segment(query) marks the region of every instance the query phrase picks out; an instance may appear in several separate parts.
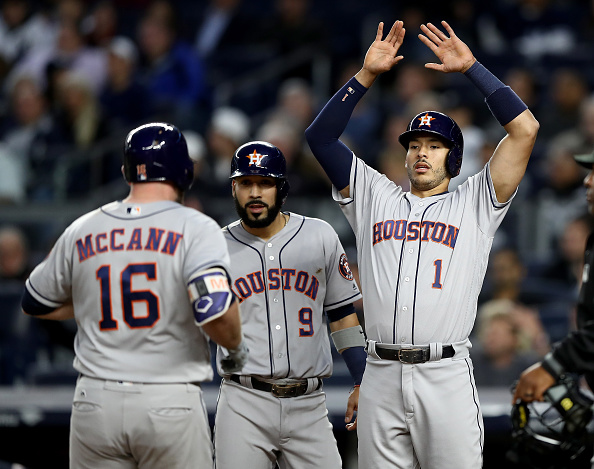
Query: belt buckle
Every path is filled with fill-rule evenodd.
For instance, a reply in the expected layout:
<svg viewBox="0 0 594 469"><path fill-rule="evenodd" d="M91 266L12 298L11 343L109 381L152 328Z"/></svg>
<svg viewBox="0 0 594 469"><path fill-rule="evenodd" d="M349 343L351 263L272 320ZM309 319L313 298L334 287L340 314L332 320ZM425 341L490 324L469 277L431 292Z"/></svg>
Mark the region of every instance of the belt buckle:
<svg viewBox="0 0 594 469"><path fill-rule="evenodd" d="M299 392L302 386L302 383L292 383L288 384L273 384L271 392L274 396L279 398L296 397L300 396Z"/></svg>
<svg viewBox="0 0 594 469"><path fill-rule="evenodd" d="M424 356L425 350L420 348L413 348L409 349L397 349L397 356L399 361L406 364L414 364L421 363L427 361Z"/></svg>

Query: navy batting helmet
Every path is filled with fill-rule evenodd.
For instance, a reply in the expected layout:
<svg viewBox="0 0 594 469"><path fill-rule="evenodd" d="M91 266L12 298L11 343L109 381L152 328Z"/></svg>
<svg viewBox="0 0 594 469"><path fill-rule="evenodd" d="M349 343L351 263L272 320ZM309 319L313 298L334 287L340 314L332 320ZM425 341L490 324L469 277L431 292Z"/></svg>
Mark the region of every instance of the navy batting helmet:
<svg viewBox="0 0 594 469"><path fill-rule="evenodd" d="M170 181L183 191L189 189L192 185L194 173L194 165L188 153L187 145L184 136L176 126L165 123L148 123L130 131L125 140L124 149L124 173L126 181L137 183L141 182Z"/></svg>
<svg viewBox="0 0 594 469"><path fill-rule="evenodd" d="M262 141L253 141L240 146L236 151L231 162L231 179L241 176L261 176L272 177L278 179L277 184L279 198L283 204L288 194L289 188L289 183L286 176L286 161L284 156L280 149L270 143Z"/></svg>
<svg viewBox="0 0 594 469"><path fill-rule="evenodd" d="M399 142L408 150L409 143L415 133L422 132L427 132L435 134L443 138L452 144L446 160L446 167L451 176L454 177L458 175L462 164L463 150L464 145L462 132L460 128L454 120L445 114L435 111L423 111L413 118L408 125L407 130L399 136Z"/></svg>

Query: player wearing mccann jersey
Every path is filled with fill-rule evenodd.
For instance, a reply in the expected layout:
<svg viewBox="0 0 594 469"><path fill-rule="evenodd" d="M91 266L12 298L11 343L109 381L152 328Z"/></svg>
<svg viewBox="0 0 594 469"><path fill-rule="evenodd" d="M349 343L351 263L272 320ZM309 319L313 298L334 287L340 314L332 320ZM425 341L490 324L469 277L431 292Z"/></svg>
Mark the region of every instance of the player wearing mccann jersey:
<svg viewBox="0 0 594 469"><path fill-rule="evenodd" d="M341 468L341 460L326 409L322 380L332 374L332 359L325 315L326 311L334 344L346 362L357 386L360 382L365 365L364 337L352 304L360 295L337 234L325 221L280 211L289 190L284 157L278 148L266 142L256 141L240 146L232 160L232 192L240 219L223 229L231 260L232 288L241 303L242 326L250 357L240 374L230 374L218 367L223 376L215 421L215 459L217 469L236 469L241 467L255 469L275 467L276 462L280 468ZM356 385L348 400L345 422L350 422L357 407L359 391ZM350 423L348 428L355 428L355 423Z"/></svg>
<svg viewBox="0 0 594 469"><path fill-rule="evenodd" d="M80 372L73 401L70 438L70 468L212 468L213 453L208 419L199 383L213 378L208 337L227 349L222 368L238 372L246 359L238 309L228 285L228 251L219 227L212 219L179 203L193 180L193 162L189 157L184 137L176 127L161 122L140 126L127 135L124 152L124 175L130 186L129 196L88 213L72 223L59 238L48 257L32 272L26 283L22 306L25 313L55 320L75 318L77 325L74 367Z"/></svg>
<svg viewBox="0 0 594 469"><path fill-rule="evenodd" d="M333 183L333 193L355 232L365 315L368 359L360 394L358 418L359 468L475 469L482 467L483 424L469 353L469 335L474 324L478 294L481 288L494 235L508 209L523 176L540 126L521 100L477 61L468 47L456 35L446 22L441 22L446 32L432 24L422 25L419 38L437 57L441 63L427 63L426 67L437 71L463 73L484 94L487 104L507 133L482 171L468 179L453 192L448 192L449 180L458 174L462 160L463 136L457 124L447 116L433 111L426 111L413 118L400 140L407 150L406 163L410 184L410 193L367 165L338 140L357 102L380 74L389 70L404 58L397 55L405 34L403 23L397 20L383 40L383 23L379 24L376 37L365 57L363 67L326 105L305 133L311 148Z"/></svg>

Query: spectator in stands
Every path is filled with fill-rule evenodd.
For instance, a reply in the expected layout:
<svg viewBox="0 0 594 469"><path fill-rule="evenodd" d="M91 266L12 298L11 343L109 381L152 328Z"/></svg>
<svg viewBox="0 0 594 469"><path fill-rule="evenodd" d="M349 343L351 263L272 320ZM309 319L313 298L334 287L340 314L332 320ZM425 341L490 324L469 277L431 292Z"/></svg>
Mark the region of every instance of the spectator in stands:
<svg viewBox="0 0 594 469"><path fill-rule="evenodd" d="M397 113L390 113L386 118L384 122L384 127L379 150L378 159L374 164L377 170L402 187L409 187L410 183L405 164L406 151L398 140L398 136L406 130L409 120L408 115Z"/></svg>
<svg viewBox="0 0 594 469"><path fill-rule="evenodd" d="M546 158L541 167L543 171L543 183L538 191L534 193L536 224L534 228L537 247L542 258L550 258L562 231L568 222L586 211L586 202L582 183L585 175L585 170L574 162L573 155L580 150L579 142L573 133L564 133L551 140L547 147Z"/></svg>
<svg viewBox="0 0 594 469"><path fill-rule="evenodd" d="M110 135L119 134L122 128L129 128L146 121L150 120L153 113L151 106L152 100L144 84L140 82L137 75L138 59L138 52L136 46L132 40L123 36L118 36L112 40L107 48L109 52L107 84L102 91L99 98L103 114L108 123Z"/></svg>
<svg viewBox="0 0 594 469"><path fill-rule="evenodd" d="M316 107L312 88L304 79L298 78L291 78L282 82L277 93L277 100L276 105L269 114L268 120L283 119L290 121L295 130L301 136L315 117Z"/></svg>
<svg viewBox="0 0 594 469"><path fill-rule="evenodd" d="M206 142L203 136L193 130L183 130L182 133L185 137L189 155L194 162L194 180L200 180L199 179L205 168L206 162L205 160L207 152ZM193 192L188 191L185 196L183 202L185 206L192 207L204 213L205 208L197 190ZM195 185L201 184L197 181Z"/></svg>
<svg viewBox="0 0 594 469"><path fill-rule="evenodd" d="M242 7L243 0L209 0L207 5L202 12L195 38L195 47L200 57L206 60L215 59L219 53L229 58L228 54L241 48L247 43L253 42L245 32L251 30L254 24L246 15Z"/></svg>
<svg viewBox="0 0 594 469"><path fill-rule="evenodd" d="M500 300L505 299L516 303L533 306L539 303L542 299L541 295L535 294L526 288L527 268L517 250L508 246L504 246L492 252L489 262L487 271L485 284L479 297L480 304L490 300Z"/></svg>
<svg viewBox="0 0 594 469"><path fill-rule="evenodd" d="M292 196L306 196L327 195L331 190L331 186L320 166L304 143L303 138L303 133L299 133L292 119L273 117L262 124L255 132L255 139L268 142L278 147L285 157L287 166L287 177L290 182Z"/></svg>
<svg viewBox="0 0 594 469"><path fill-rule="evenodd" d="M553 250L553 258L547 267L543 270L542 275L544 278L558 282L562 288L569 290L574 290L576 294L581 284L581 280L586 242L588 235L594 231L594 221L591 216L585 213L569 221L565 226L557 243L557 248Z"/></svg>
<svg viewBox="0 0 594 469"><path fill-rule="evenodd" d="M0 282L5 282L11 280L15 280L21 282L25 281L32 269L28 241L24 232L16 226L9 225L0 228Z"/></svg>
<svg viewBox="0 0 594 469"><path fill-rule="evenodd" d="M229 170L231 159L236 149L251 136L251 123L249 118L241 109L225 106L214 109L205 136L207 151L202 171L196 175L197 180L186 196L194 196L202 200L210 196L229 196ZM212 216L208 211L208 205L205 212ZM222 225L221 221L215 217Z"/></svg>
<svg viewBox="0 0 594 469"><path fill-rule="evenodd" d="M471 358L473 363L476 386L502 386L509 388L517 377L520 372L543 356L531 350L531 338L516 319L515 304L508 300L493 300L480 306L476 316L478 322L474 336L477 340L473 340L473 347L471 351Z"/></svg>
<svg viewBox="0 0 594 469"><path fill-rule="evenodd" d="M451 181L449 189L451 192L459 185L465 182L468 177L472 176L482 170L483 166L480 153L485 137L484 131L475 123L473 110L469 107L457 102L446 109L446 114L452 118L460 127L462 131L464 140L464 159L461 167L459 176Z"/></svg>
<svg viewBox="0 0 594 469"><path fill-rule="evenodd" d="M112 40L118 35L119 29L119 17L118 10L112 0L101 0L93 6L91 10L82 21L82 29L86 36L87 42L90 46L101 47L108 47Z"/></svg>
<svg viewBox="0 0 594 469"><path fill-rule="evenodd" d="M103 49L88 46L86 39L79 23L64 20L60 23L57 38L55 45L49 44L50 47L33 49L17 63L7 79L10 86L13 80L25 74L33 77L45 86L52 86L48 81L48 69L58 68L77 72L88 80L94 92L98 92L105 85L107 68L107 54Z"/></svg>
<svg viewBox="0 0 594 469"><path fill-rule="evenodd" d="M546 97L541 104L538 115L544 135L550 140L557 135L565 131L573 129L578 127L580 119L580 108L583 103L591 92L584 72L576 68L559 68L553 71L548 86L548 92Z"/></svg>
<svg viewBox="0 0 594 469"><path fill-rule="evenodd" d="M47 17L36 11L31 0L4 0L1 5L0 14L0 78L4 78L15 62L24 56L32 50L46 47L54 42L56 34L56 30Z"/></svg>
<svg viewBox="0 0 594 469"><path fill-rule="evenodd" d="M311 10L311 0L274 0L274 9L269 18L265 18L259 26L263 42L273 46L276 51L277 57L282 57L288 60L297 53L308 51L313 59L314 54L322 54L328 52L328 39L325 26ZM312 60L305 60L288 67L280 78L285 79L293 77L299 77L311 82L313 78L312 73Z"/></svg>
<svg viewBox="0 0 594 469"><path fill-rule="evenodd" d="M393 113L416 114L418 106L412 105L418 98L427 95L435 94L436 85L439 78L433 74L421 64L417 63L403 63L402 67L398 68L397 73L390 89L390 93L385 101L384 105L388 111ZM441 109L434 109L439 111Z"/></svg>
<svg viewBox="0 0 594 469"><path fill-rule="evenodd" d="M546 55L547 57L556 56L560 57L570 55L578 42L578 32L574 25L578 23L583 12L578 2L559 2L552 0L520 0L512 2L501 2L495 6L493 11L497 16L496 23L498 29L502 35L508 51L515 51L521 58L534 62L538 61Z"/></svg>
<svg viewBox="0 0 594 469"><path fill-rule="evenodd" d="M169 122L175 122L178 126L203 129L210 111L210 94L205 79L203 64L191 45L177 36L178 18L172 7L167 8L168 2L156 2L154 8L149 8L139 22L137 35L141 56L140 76L150 95L158 119Z"/></svg>

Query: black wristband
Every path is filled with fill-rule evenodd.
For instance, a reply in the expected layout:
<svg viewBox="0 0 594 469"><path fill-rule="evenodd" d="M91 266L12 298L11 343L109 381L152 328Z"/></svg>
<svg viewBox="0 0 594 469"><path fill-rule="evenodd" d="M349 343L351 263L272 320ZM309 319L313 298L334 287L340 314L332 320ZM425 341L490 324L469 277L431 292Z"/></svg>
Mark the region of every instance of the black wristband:
<svg viewBox="0 0 594 469"><path fill-rule="evenodd" d="M549 352L544 358L541 363L542 367L556 380L562 379L565 375L565 369L558 360L554 357L552 352Z"/></svg>

